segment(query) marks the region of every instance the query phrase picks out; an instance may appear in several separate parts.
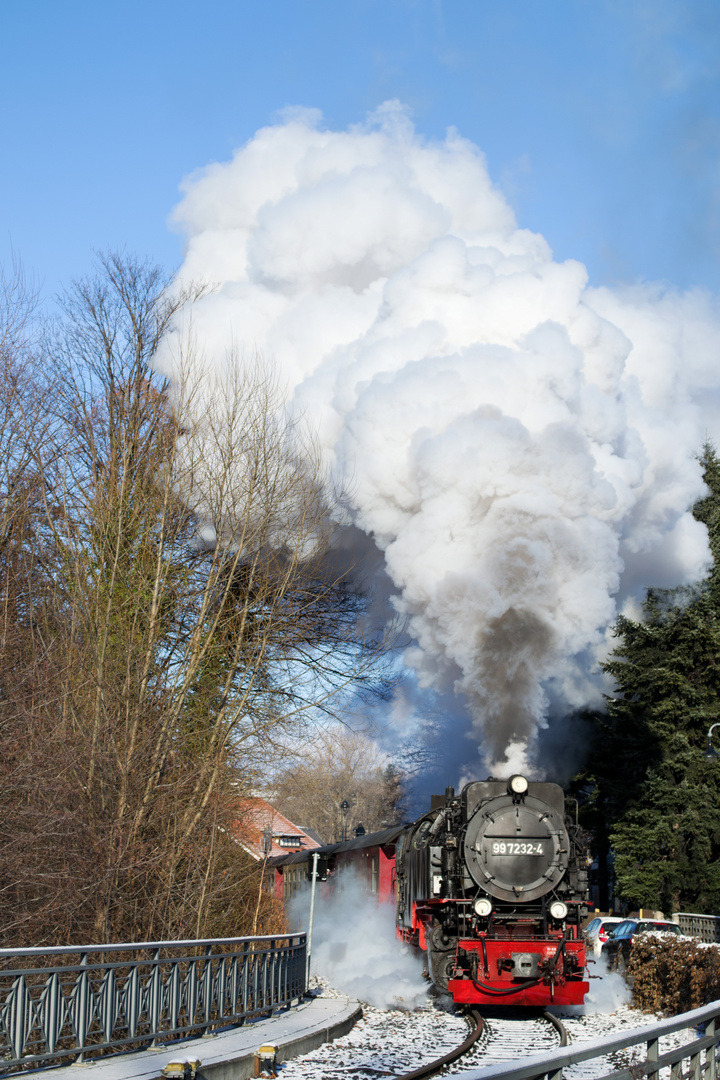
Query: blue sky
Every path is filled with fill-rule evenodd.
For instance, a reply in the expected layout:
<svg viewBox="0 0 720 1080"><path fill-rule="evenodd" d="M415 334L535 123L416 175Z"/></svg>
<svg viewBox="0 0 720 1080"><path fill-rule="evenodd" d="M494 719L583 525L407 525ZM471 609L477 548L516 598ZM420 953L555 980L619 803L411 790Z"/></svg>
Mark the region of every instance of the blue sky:
<svg viewBox="0 0 720 1080"><path fill-rule="evenodd" d="M182 176L213 161L222 161L288 105L320 107L331 127L346 127L390 97L410 105L419 132L434 138L453 125L485 151L491 174L507 194L521 224L544 234L558 257L584 260L593 283L662 279L681 286L720 288L720 7L715 0L506 0L211 0L201 5L181 0L63 0L2 0L0 7L2 141L0 259L7 261L12 247L50 296L66 280L91 269L93 248L124 246L173 268L181 261L181 241L166 226Z"/></svg>

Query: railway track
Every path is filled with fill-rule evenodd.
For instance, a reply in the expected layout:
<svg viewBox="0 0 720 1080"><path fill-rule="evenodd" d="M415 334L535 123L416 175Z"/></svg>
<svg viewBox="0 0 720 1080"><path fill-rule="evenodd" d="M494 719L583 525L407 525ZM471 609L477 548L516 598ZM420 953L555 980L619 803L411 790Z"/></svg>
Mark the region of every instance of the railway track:
<svg viewBox="0 0 720 1080"><path fill-rule="evenodd" d="M283 1080L382 1080L423 1080L450 1068L452 1072L511 1060L566 1045L567 1036L562 1023L548 1013L527 1017L527 1010L495 1008L469 1012L463 1016L431 1006L412 1012L393 1012L364 1007L364 1017L348 1035L330 1044L326 1044L305 1057L288 1061L282 1068ZM468 1035L468 1019L473 1028Z"/></svg>
<svg viewBox="0 0 720 1080"><path fill-rule="evenodd" d="M442 1071L445 1066L457 1062L460 1067L452 1071L462 1071L463 1066L468 1068L506 1062L532 1054L548 1051L567 1045L568 1039L567 1031L561 1021L551 1013L545 1012L536 1016L528 1017L527 1010L517 1010L516 1014L510 1010L497 1009L490 1012L484 1009L482 1014L472 1011L475 1027L470 1036L453 1052L410 1073L403 1074L395 1080L424 1080ZM471 1062L467 1060L467 1055L474 1049Z"/></svg>
<svg viewBox="0 0 720 1080"><path fill-rule="evenodd" d="M566 1045L568 1041L567 1031L561 1021L549 1012L537 1013L528 1017L528 1009L483 1009L486 1036L473 1060L474 1065L492 1065L523 1058L532 1054L548 1052Z"/></svg>

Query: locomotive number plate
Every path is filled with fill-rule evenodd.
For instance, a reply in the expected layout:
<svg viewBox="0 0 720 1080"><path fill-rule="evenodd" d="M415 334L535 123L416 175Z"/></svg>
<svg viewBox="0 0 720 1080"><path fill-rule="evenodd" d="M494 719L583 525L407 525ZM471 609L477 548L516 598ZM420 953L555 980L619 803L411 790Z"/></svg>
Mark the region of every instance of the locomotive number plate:
<svg viewBox="0 0 720 1080"><path fill-rule="evenodd" d="M523 842L509 841L493 841L491 850L493 855L542 855L545 853L543 843L528 841Z"/></svg>

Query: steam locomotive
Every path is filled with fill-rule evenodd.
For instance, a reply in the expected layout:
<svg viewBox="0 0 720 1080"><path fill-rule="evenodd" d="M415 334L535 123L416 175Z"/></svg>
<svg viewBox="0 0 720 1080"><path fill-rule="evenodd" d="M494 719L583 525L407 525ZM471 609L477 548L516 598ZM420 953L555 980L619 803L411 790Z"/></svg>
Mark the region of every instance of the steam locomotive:
<svg viewBox="0 0 720 1080"><path fill-rule="evenodd" d="M317 850L327 879L353 866L379 901L395 900L398 937L425 952L429 977L438 988L449 991L456 1003L534 1006L582 1004L590 984L585 979L586 950L581 927L587 911L587 854L577 825L566 818L563 790L555 784L529 781L519 773L504 781L470 782L457 796L453 789L432 798L430 811L412 824ZM290 881L296 881L309 865L308 852L274 859L278 894L287 894Z"/></svg>

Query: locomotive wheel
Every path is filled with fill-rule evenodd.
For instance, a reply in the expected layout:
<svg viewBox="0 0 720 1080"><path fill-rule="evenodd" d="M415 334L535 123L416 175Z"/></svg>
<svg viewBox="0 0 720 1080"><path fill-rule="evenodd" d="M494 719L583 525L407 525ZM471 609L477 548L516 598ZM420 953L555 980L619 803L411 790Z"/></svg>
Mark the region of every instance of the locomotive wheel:
<svg viewBox="0 0 720 1080"><path fill-rule="evenodd" d="M429 953L429 965L432 976L432 980L435 985L441 989L446 990L455 966L455 959L454 955Z"/></svg>

